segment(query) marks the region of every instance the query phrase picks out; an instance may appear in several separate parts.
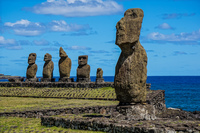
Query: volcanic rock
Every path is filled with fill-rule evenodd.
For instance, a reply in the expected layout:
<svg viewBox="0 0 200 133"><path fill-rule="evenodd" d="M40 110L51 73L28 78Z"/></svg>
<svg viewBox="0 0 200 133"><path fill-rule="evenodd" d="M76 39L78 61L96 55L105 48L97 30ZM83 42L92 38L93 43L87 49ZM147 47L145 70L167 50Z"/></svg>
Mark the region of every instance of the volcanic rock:
<svg viewBox="0 0 200 133"><path fill-rule="evenodd" d="M123 18L117 23L116 28L117 29L116 36L116 45L118 45L121 49L121 53L116 66L115 71L115 77L114 84L117 97L117 101L118 100L122 103L128 103L132 104L139 103L145 103L146 101L146 90L147 68L147 55L145 50L142 46L139 41L140 32L143 18L144 15L142 9L137 8L133 9L128 9L125 13Z"/></svg>
<svg viewBox="0 0 200 133"><path fill-rule="evenodd" d="M60 79L65 78L69 78L70 77L71 65L71 63L72 65L71 60L63 49L64 48L60 47L59 54L60 55L59 66Z"/></svg>

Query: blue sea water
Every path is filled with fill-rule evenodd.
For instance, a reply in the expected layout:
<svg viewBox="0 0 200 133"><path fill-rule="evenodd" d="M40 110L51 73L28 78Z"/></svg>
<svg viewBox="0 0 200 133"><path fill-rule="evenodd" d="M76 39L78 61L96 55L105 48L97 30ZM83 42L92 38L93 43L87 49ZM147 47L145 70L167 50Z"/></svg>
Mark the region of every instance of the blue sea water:
<svg viewBox="0 0 200 133"><path fill-rule="evenodd" d="M180 108L187 111L200 111L200 76L148 76L147 79L147 83L151 83L151 89L154 90L165 90L165 99L166 105L167 107ZM104 76L104 80L107 82L113 82L114 80L114 76ZM95 76L91 76L91 81L94 82L96 78ZM56 80L57 82L59 78L58 77L54 77L56 78ZM75 76L71 78L74 78L76 82L76 78ZM1 82L2 82L1 78L0 81ZM6 80L2 81L5 82Z"/></svg>

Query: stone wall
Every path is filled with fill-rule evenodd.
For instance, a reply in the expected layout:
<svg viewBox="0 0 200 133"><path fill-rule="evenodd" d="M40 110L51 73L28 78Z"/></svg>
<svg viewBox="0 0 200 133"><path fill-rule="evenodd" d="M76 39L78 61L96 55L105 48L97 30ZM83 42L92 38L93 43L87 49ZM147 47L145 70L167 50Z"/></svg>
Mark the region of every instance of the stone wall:
<svg viewBox="0 0 200 133"><path fill-rule="evenodd" d="M114 83L112 82L105 82L101 83L89 82L82 83L76 82L0 82L0 87L35 87L39 88L46 87L50 87L57 88L55 87L68 88L66 87L73 88L95 88L110 87L114 87ZM147 84L147 88L148 90L151 86L151 84Z"/></svg>
<svg viewBox="0 0 200 133"><path fill-rule="evenodd" d="M55 126L59 127L75 129L84 130L96 131L100 131L112 133L159 133L164 131L160 129L154 129L156 128L149 129L142 127L136 127L129 124L123 124L115 123L107 121L95 120L80 120L82 119L77 120L73 120L61 118L51 117L42 117L41 120L41 125L49 127ZM170 133L176 133L174 132L176 131L172 132Z"/></svg>
<svg viewBox="0 0 200 133"><path fill-rule="evenodd" d="M17 117L34 118L41 118L43 116L50 116L64 114L74 114L78 115L76 114L89 113L101 113L99 112L103 110L107 112L106 113L110 115L111 114L115 111L116 111L116 106L96 106L94 107L84 107L70 108L58 109L54 109L38 110L26 111L18 112L16 111L12 112L8 112L0 113L0 117Z"/></svg>
<svg viewBox="0 0 200 133"><path fill-rule="evenodd" d="M103 117L101 118L76 118L70 119L70 118L54 117L48 117L44 116L46 117L41 117L41 125L49 127L55 126L59 127L75 129L83 130L100 131L112 133L181 133L185 132L192 133L199 133L200 129L198 125L200 121L190 121L186 120L181 123L178 122L178 120L171 119L165 120L167 119L162 119L154 121L128 121L124 120L122 121L115 119L111 119Z"/></svg>
<svg viewBox="0 0 200 133"><path fill-rule="evenodd" d="M106 82L98 84L97 84L94 82L83 83L73 82L18 82L20 83L12 82L0 82L0 87L35 87L39 88L46 87L60 88L58 87L65 88L69 88L67 87L72 88L95 88L110 87L114 87L113 82Z"/></svg>

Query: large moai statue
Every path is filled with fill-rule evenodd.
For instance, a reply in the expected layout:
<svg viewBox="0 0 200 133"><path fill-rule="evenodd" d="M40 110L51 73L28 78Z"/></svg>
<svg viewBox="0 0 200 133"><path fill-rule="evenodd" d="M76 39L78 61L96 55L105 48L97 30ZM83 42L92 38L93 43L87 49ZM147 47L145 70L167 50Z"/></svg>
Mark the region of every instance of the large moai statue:
<svg viewBox="0 0 200 133"><path fill-rule="evenodd" d="M59 69L60 77L59 81L65 81L70 82L73 80L69 78L71 77L70 76L71 66L72 65L71 60L63 49L64 48L60 47L59 54L60 58L59 63Z"/></svg>
<svg viewBox="0 0 200 133"><path fill-rule="evenodd" d="M27 68L26 77L26 81L35 82L39 80L36 78L37 66L35 63L36 59L36 53L30 53L28 59L28 64L29 64Z"/></svg>
<svg viewBox="0 0 200 133"><path fill-rule="evenodd" d="M44 57L45 65L44 63L43 70L43 79L40 80L44 82L49 82L53 81L53 76L54 64L52 60L52 56L48 53L46 53Z"/></svg>
<svg viewBox="0 0 200 133"><path fill-rule="evenodd" d="M147 55L145 50L140 43L139 39L141 27L142 25L143 16L144 16L142 9L136 8L134 9L128 9L125 13L123 18L117 23L116 28L117 29L116 36L116 44L120 47L122 52L121 53L116 66L114 84L117 97L117 98L120 102L121 103L128 103L132 104L139 103L145 103L146 101L146 90L147 68Z"/></svg>
<svg viewBox="0 0 200 133"><path fill-rule="evenodd" d="M83 56L79 56L78 59L78 63L79 65L77 69L77 82L90 82L90 67L87 63L88 59L88 56L86 55L81 55Z"/></svg>
<svg viewBox="0 0 200 133"><path fill-rule="evenodd" d="M121 49L121 53L116 66L115 71L115 76L114 85L117 98L120 102L116 110L121 114L117 117L125 116L124 117L129 120L155 120L155 110L154 106L146 103L146 90L147 68L147 55L145 50L142 46L139 41L140 32L143 18L144 15L142 9L137 8L133 9L128 9L125 13L123 18L117 23L116 28L117 29L116 36L116 43Z"/></svg>
<svg viewBox="0 0 200 133"><path fill-rule="evenodd" d="M101 68L97 68L96 79L96 83L100 83L104 82L103 75L103 70Z"/></svg>

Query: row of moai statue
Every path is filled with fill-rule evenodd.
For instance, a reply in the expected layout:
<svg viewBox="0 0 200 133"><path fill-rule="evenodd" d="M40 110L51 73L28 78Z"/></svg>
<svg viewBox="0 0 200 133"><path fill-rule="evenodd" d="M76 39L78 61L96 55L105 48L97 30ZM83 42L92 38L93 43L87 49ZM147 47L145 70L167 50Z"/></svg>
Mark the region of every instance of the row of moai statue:
<svg viewBox="0 0 200 133"><path fill-rule="evenodd" d="M71 67L72 63L71 60L61 46L59 52L60 59L58 64L59 66L59 73L60 75L59 82L74 82L74 78L70 78ZM90 65L87 64L88 58L88 56L87 55L83 55L78 57L78 64L79 66L77 68L77 82L90 82ZM55 80L53 77L54 64L52 60L52 56L48 53L46 53L44 57L44 61L45 61L43 68L43 77L41 80L41 82L54 82ZM37 66L35 63L36 59L36 53L31 53L30 55L29 53L28 62L29 66L27 67L26 78L26 82L37 82L38 80L38 78L36 78ZM100 67L99 69L98 67L96 77L96 81L97 83L101 83L104 82L103 75L103 71Z"/></svg>

